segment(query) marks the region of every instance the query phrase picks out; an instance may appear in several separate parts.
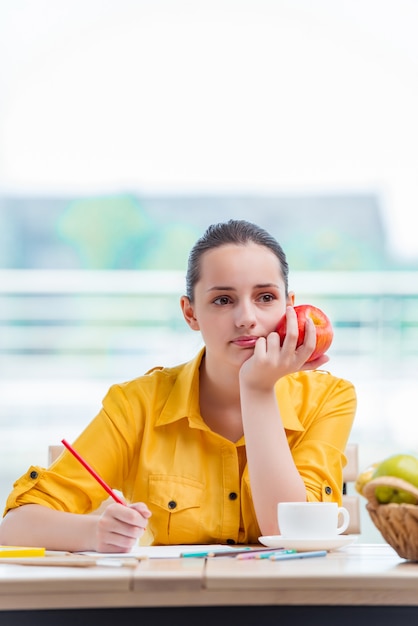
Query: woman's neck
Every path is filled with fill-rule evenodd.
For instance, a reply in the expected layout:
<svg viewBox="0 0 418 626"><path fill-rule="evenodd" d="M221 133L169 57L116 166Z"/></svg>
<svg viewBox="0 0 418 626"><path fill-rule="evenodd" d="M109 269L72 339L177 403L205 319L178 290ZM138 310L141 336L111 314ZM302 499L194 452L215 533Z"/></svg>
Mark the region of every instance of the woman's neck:
<svg viewBox="0 0 418 626"><path fill-rule="evenodd" d="M215 376L207 366L206 359L203 359L200 368L200 412L206 424L215 432L235 442L243 435L241 411L238 375L234 373L222 371L217 371Z"/></svg>

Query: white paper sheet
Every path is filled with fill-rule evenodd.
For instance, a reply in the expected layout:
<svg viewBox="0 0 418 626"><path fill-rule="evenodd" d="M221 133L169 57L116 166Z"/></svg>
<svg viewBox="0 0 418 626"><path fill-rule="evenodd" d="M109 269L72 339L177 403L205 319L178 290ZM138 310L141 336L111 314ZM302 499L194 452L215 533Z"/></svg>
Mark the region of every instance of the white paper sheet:
<svg viewBox="0 0 418 626"><path fill-rule="evenodd" d="M109 557L136 557L159 558L178 558L183 552L200 552L216 550L231 550L231 546L222 544L216 544L192 545L189 544L185 545L151 546L137 546L127 553L101 553L92 551L79 553L100 558Z"/></svg>

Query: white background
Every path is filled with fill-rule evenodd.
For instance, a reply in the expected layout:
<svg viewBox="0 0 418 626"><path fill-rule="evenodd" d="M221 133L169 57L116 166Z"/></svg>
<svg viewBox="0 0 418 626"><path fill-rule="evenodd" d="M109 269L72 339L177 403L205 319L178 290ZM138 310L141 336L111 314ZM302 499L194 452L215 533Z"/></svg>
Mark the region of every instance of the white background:
<svg viewBox="0 0 418 626"><path fill-rule="evenodd" d="M0 190L55 192L82 190L260 190L292 191L373 190L380 196L391 249L403 259L418 259L416 239L418 192L418 36L418 2L414 0L0 0Z"/></svg>

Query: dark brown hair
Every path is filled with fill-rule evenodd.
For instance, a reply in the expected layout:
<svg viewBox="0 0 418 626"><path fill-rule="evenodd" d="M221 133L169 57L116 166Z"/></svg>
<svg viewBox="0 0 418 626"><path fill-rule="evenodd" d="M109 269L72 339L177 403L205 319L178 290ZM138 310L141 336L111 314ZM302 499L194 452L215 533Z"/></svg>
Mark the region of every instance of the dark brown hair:
<svg viewBox="0 0 418 626"><path fill-rule="evenodd" d="M262 228L250 222L243 220L231 220L211 225L207 229L203 235L195 243L189 255L187 268L186 281L186 294L190 301L193 302L194 296L194 288L200 277L200 261L203 254L207 251L228 244L244 245L251 243L266 247L274 253L278 259L285 284L285 288L286 296L288 293L288 275L289 269L285 254L282 248L275 238Z"/></svg>

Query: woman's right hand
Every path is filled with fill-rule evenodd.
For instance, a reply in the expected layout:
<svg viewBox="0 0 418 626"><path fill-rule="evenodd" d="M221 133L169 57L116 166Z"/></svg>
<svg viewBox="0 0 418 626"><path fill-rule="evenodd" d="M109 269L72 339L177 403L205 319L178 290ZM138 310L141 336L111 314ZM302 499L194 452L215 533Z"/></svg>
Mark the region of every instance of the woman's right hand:
<svg viewBox="0 0 418 626"><path fill-rule="evenodd" d="M145 531L151 513L147 506L143 503L136 503L126 506L121 504L113 503L107 506L102 514L98 519L96 529L96 545L95 550L99 552L118 552L122 553L129 552L137 543L139 539Z"/></svg>

